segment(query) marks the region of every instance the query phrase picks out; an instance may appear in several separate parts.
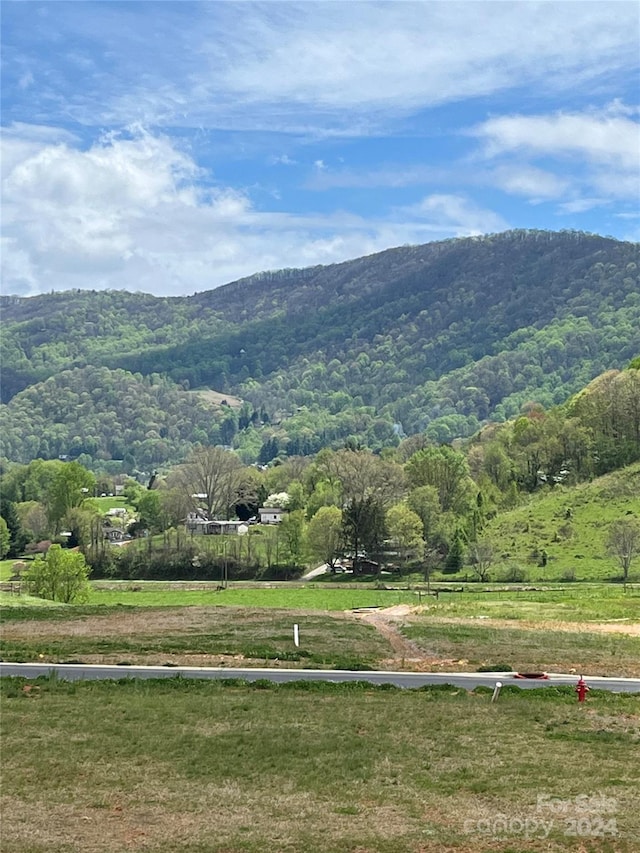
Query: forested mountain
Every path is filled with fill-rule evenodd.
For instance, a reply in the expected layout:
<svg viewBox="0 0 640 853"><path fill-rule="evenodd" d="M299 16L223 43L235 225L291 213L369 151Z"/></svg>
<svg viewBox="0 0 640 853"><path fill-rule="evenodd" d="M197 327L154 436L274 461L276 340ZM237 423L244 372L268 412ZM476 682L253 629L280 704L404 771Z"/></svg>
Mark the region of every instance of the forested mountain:
<svg viewBox="0 0 640 853"><path fill-rule="evenodd" d="M98 467L115 472L139 467L149 470L185 456L194 443L209 444L227 443L232 440L238 424L230 409L209 404L201 398L158 376L144 377L119 369L87 367L66 370L19 393L0 413L3 452L10 460L25 463L37 458L71 457L89 467ZM225 426L225 415L234 425Z"/></svg>
<svg viewBox="0 0 640 853"><path fill-rule="evenodd" d="M640 287L637 244L575 232L514 231L502 234L402 247L337 265L260 274L192 297L164 298L118 292L73 291L30 298L3 297L2 386L5 426L14 432L1 452L13 459L17 451L43 454L27 436L38 436L51 453L77 454L78 442L65 446L59 419L82 403L87 413L110 377L133 373L144 388L169 388L166 379L175 383L173 398L160 403L171 424L153 414L150 428L133 408L118 416L118 433L136 464L163 464L180 457L189 441L233 443L247 459L267 461L279 453L304 454L349 440L377 449L398 442L402 436L422 432L438 442L473 434L485 421L512 418L531 399L546 406L561 403L605 370L624 367L640 350ZM196 402L186 389L211 388L246 400L240 412ZM63 382L78 396L54 407L55 394L33 384L55 378L63 371L71 371ZM188 399L211 419L205 426L195 417L192 431L178 429ZM93 459L120 458L99 431L100 415L89 433L98 442ZM117 394L99 403L105 414L119 404ZM87 436L84 420L70 438ZM165 442L153 453L152 441ZM88 368L109 368L102 374Z"/></svg>

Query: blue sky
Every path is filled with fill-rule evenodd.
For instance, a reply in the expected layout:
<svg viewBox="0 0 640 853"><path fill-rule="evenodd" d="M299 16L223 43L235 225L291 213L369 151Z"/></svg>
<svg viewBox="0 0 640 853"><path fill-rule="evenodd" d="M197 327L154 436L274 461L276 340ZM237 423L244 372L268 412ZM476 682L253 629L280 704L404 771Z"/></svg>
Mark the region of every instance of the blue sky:
<svg viewBox="0 0 640 853"><path fill-rule="evenodd" d="M640 234L640 159L639 108L640 6L635 2L424 2L336 0L329 2L13 2L2 3L2 292L26 295L70 288L111 288L174 296L206 290L261 270L333 263L399 245L516 228L580 229L636 241Z"/></svg>

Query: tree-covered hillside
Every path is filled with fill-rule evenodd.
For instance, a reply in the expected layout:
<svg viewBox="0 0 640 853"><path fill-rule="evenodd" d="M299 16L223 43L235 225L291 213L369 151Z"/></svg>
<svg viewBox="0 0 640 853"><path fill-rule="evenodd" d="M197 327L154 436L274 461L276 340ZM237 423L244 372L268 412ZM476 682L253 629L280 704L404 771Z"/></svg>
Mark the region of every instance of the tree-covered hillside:
<svg viewBox="0 0 640 853"><path fill-rule="evenodd" d="M144 378L125 371L94 367L66 370L21 392L0 409L1 454L15 462L26 463L37 458L71 457L90 467L113 471L132 470L137 467L147 470L185 456L194 443L210 444L225 443L232 439L235 427L229 433L224 416L234 418L230 409L208 404L199 397L156 375Z"/></svg>
<svg viewBox="0 0 640 853"><path fill-rule="evenodd" d="M398 248L338 265L260 274L192 297L159 299L139 294L77 291L25 299L3 298L3 399L7 402L20 391L63 370L98 366L165 377L185 389L212 388L248 401L241 413L226 412L226 437L248 457L267 461L280 453L308 453L349 440L377 449L398 442L402 436L423 432L440 442L472 434L486 421L513 418L529 400L549 406L563 402L603 371L624 367L640 350L640 292L638 245L582 233L517 231L480 238L469 238ZM38 430L48 439L48 414L41 413ZM147 442L147 435L129 433L130 441Z"/></svg>

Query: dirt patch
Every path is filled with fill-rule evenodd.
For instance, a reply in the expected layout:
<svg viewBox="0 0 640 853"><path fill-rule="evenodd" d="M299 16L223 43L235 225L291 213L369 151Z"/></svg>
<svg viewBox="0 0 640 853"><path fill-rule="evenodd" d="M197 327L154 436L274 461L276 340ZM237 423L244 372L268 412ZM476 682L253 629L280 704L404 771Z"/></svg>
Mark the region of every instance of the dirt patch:
<svg viewBox="0 0 640 853"><path fill-rule="evenodd" d="M420 663L425 662L425 654L417 645L402 635L396 626L403 623L410 614L421 611L420 609L409 605L400 604L387 608L377 610L358 612L352 614L356 619L372 626L379 632L390 645L397 656L382 663L387 666L391 666L395 664Z"/></svg>
<svg viewBox="0 0 640 853"><path fill-rule="evenodd" d="M236 409L242 408L243 400L232 395L210 389L194 390L192 393L200 397L208 402L220 405L224 402L231 408Z"/></svg>
<svg viewBox="0 0 640 853"><path fill-rule="evenodd" d="M558 631L578 633L601 633L624 634L632 636L640 636L640 623L628 621L600 622L592 622L546 621L511 619L499 619L471 617L432 617L430 621L439 624L479 625L495 628L504 628L546 631Z"/></svg>
<svg viewBox="0 0 640 853"><path fill-rule="evenodd" d="M6 640L40 637L96 637L125 636L181 633L213 627L222 623L227 624L237 616L245 622L258 616L264 617L265 611L246 607L214 606L188 606L188 607L140 609L130 613L113 613L105 615L95 615L66 620L19 621L6 623L2 626L2 635ZM323 618L345 619L344 614L327 612L322 614ZM297 610L297 616L318 616L317 611ZM275 618L281 616L283 611L269 610L269 615Z"/></svg>
<svg viewBox="0 0 640 853"><path fill-rule="evenodd" d="M269 668L301 668L305 662L298 661L244 657L243 655L188 653L181 654L173 653L153 653L141 654L137 653L117 654L81 654L82 663L89 664L122 665L123 677L127 677L127 665L180 667L184 666L188 667ZM43 660L48 660L46 655Z"/></svg>

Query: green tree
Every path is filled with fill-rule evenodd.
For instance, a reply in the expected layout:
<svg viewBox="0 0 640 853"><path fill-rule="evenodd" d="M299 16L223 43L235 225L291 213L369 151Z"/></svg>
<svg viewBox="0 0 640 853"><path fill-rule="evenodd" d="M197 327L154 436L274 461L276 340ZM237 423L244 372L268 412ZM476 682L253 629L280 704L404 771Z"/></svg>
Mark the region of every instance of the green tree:
<svg viewBox="0 0 640 853"><path fill-rule="evenodd" d="M308 551L311 558L327 564L335 572L335 566L342 549L342 511L336 506L322 506L317 511L308 524L306 538Z"/></svg>
<svg viewBox="0 0 640 853"><path fill-rule="evenodd" d="M6 556L10 558L16 558L22 555L28 540L28 536L22 527L15 504L3 497L0 497L0 515L4 520L7 526L10 537L10 545L9 550Z"/></svg>
<svg viewBox="0 0 640 853"><path fill-rule="evenodd" d="M452 543L444 563L443 572L447 574L452 574L457 572L463 567L464 561L464 550L462 536L458 530L455 535Z"/></svg>
<svg viewBox="0 0 640 853"><path fill-rule="evenodd" d="M408 559L417 555L423 542L423 525L420 516L410 509L406 503L400 503L390 508L387 513L386 519L387 533L398 553L401 573Z"/></svg>
<svg viewBox="0 0 640 853"><path fill-rule="evenodd" d="M159 533L163 531L169 523L168 515L164 510L161 493L157 490L145 490L140 496L136 504L136 510L138 514L138 524L141 529L149 530L153 534Z"/></svg>
<svg viewBox="0 0 640 853"><path fill-rule="evenodd" d="M96 506L91 506L88 502L81 507L75 507L69 510L62 521L65 529L69 531L71 535L66 543L68 548L79 547L84 550L89 546L91 542L93 520L101 515Z"/></svg>
<svg viewBox="0 0 640 853"><path fill-rule="evenodd" d="M0 559L4 559L9 551L10 545L10 534L5 519L0 516Z"/></svg>
<svg viewBox="0 0 640 853"><path fill-rule="evenodd" d="M386 522L384 506L376 495L370 495L363 498L352 498L345 506L343 510L343 532L345 547L351 550L353 554L353 570L357 575L361 570L363 555L378 563L378 571L381 571L381 561L384 542L386 535Z"/></svg>
<svg viewBox="0 0 640 853"><path fill-rule="evenodd" d="M476 490L470 476L468 464L463 454L445 445L438 447L429 447L414 454L406 463L405 471L410 484L415 488L426 485L437 488L441 508L443 512L452 511L459 515L465 514L471 510Z"/></svg>
<svg viewBox="0 0 640 853"><path fill-rule="evenodd" d="M90 590L90 586L88 581L89 569L85 561L84 555L77 551L63 550L60 545L51 545L46 555L38 557L34 560L32 567L25 573L24 578L26 589L30 594L43 598L64 603L79 602L87 600Z"/></svg>
<svg viewBox="0 0 640 853"><path fill-rule="evenodd" d="M95 477L77 462L67 462L61 466L49 486L46 498L48 517L56 532L60 531L60 524L70 510L81 505L85 498L93 494L95 483Z"/></svg>
<svg viewBox="0 0 640 853"><path fill-rule="evenodd" d="M430 543L436 538L440 528L443 514L441 509L438 491L435 486L425 485L412 490L407 499L407 503L410 509L420 517L423 529L422 535L425 542Z"/></svg>
<svg viewBox="0 0 640 853"><path fill-rule="evenodd" d="M343 530L346 547L353 552L354 572L358 572L361 553L365 551L371 559L380 563L385 535L387 508L403 494L404 480L402 468L396 463L382 459L368 451L346 449L333 453L320 453L316 465L321 478L339 487L343 509Z"/></svg>
<svg viewBox="0 0 640 853"><path fill-rule="evenodd" d="M280 525L281 534L290 562L292 566L301 566L304 555L304 529L305 523L304 512L301 508L288 513L284 516Z"/></svg>
<svg viewBox="0 0 640 853"><path fill-rule="evenodd" d="M315 484L314 488L307 502L307 518L311 519L318 511L322 507L332 506L337 508L340 503L340 485L323 480L319 480Z"/></svg>

